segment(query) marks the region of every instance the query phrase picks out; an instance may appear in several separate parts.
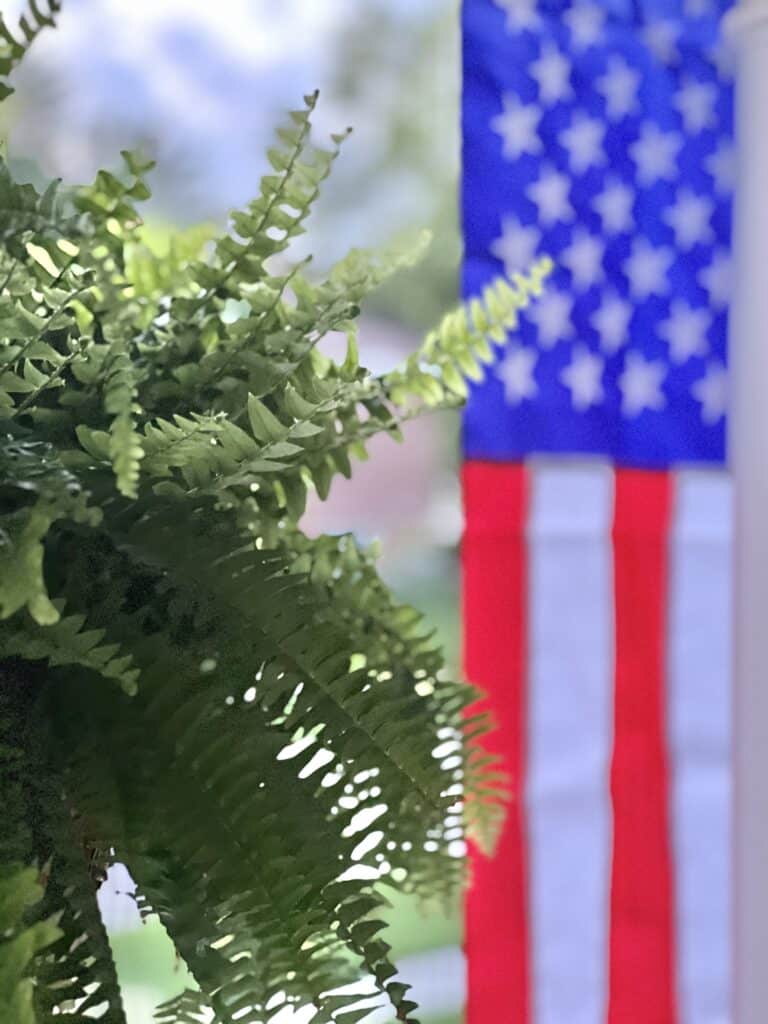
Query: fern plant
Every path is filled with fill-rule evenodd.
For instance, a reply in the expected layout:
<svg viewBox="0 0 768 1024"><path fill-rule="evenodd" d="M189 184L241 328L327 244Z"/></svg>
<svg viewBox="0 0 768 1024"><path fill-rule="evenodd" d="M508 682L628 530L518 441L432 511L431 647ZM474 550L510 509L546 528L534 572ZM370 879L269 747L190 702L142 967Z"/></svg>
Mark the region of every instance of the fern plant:
<svg viewBox="0 0 768 1024"><path fill-rule="evenodd" d="M313 1007L315 1022L353 1023L369 1015L371 1003L343 986L365 975L397 1020L411 1020L415 1008L392 963L377 911L385 901L380 882L425 895L446 894L462 880L460 845L469 826L486 826L499 811L498 775L471 741L486 725L483 716L462 719L470 691L444 677L442 657L417 611L398 604L377 575L373 557L350 536L307 538L299 525L310 488L323 497L376 433L397 434L400 422L425 408L457 401L532 294L540 289L548 264L512 284L500 282L473 304L448 316L401 369L377 378L359 366L355 337L359 304L375 285L414 258L353 252L321 280L280 256L300 232L344 138L324 150L309 141L314 94L281 131L258 195L218 239L196 233L179 238L161 259L144 245L136 204L147 197L148 163L126 152L123 173L101 172L90 187L37 193L0 166L0 808L0 1004L4 1022L38 1024L62 1018L124 1023L119 987L95 895L109 864L125 862L137 884L140 911L158 915L198 986L157 1011L165 1022L265 1022L287 1005ZM17 36L0 21L0 75L7 76L58 6L33 2ZM346 331L349 351L341 364L322 356L316 345L330 331Z"/></svg>

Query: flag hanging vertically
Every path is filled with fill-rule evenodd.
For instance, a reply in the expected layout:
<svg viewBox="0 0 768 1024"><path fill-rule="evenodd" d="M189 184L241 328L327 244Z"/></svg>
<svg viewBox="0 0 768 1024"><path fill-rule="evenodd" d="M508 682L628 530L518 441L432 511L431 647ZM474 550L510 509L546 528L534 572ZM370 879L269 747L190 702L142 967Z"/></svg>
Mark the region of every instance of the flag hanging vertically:
<svg viewBox="0 0 768 1024"><path fill-rule="evenodd" d="M732 88L720 38L726 0L463 0L463 151L464 293L469 298L499 274L525 270L539 255L551 255L557 269L482 383L473 387L464 422L464 596L466 674L488 693L500 727L489 742L506 757L514 796L495 859L475 858L466 914L470 1024L724 1024L729 1018L729 708L730 494L724 468L727 322L733 149Z"/></svg>

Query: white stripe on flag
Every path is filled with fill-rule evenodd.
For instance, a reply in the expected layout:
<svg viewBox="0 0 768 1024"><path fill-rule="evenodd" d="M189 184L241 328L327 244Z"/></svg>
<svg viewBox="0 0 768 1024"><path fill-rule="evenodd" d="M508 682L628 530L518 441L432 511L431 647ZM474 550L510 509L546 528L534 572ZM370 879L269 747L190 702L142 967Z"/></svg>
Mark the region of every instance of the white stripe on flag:
<svg viewBox="0 0 768 1024"><path fill-rule="evenodd" d="M529 522L529 644L527 805L528 809L532 959L532 1019L538 1024L599 1024L604 1018L607 990L611 824L609 786L613 699L613 600L611 538L613 474L607 466L533 464L531 471L531 506Z"/></svg>
<svg viewBox="0 0 768 1024"><path fill-rule="evenodd" d="M730 564L731 502L730 481L724 473L692 472L677 473L677 498L671 542L668 721L670 748L672 829L674 847L680 1024L723 1024L728 1019L729 975L730 794L729 789L730 711Z"/></svg>

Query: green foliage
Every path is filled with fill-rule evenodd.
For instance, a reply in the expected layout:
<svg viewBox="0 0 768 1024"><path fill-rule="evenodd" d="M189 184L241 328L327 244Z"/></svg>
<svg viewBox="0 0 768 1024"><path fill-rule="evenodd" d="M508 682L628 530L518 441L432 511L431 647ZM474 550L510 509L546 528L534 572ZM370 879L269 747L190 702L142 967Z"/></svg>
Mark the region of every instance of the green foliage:
<svg viewBox="0 0 768 1024"><path fill-rule="evenodd" d="M35 957L59 939L61 933L54 920L36 920L29 923L26 919L30 908L39 903L43 896L43 890L37 869L13 863L5 863L0 866L0 1003L7 1019L17 1024L35 1024L39 1019L35 1011L35 985L30 973Z"/></svg>
<svg viewBox="0 0 768 1024"><path fill-rule="evenodd" d="M448 896L462 880L461 848L469 820L481 830L500 810L499 780L469 741L487 725L482 716L461 726L470 691L445 677L440 653L416 611L398 604L378 576L373 558L349 536L309 539L299 525L310 488L324 497L375 433L396 434L404 417L458 399L492 354L486 338L501 339L548 269L488 290L478 303L447 317L403 368L376 378L358 364L355 319L367 293L417 254L377 257L357 250L317 281L282 255L300 232L344 136L326 150L309 143L313 94L280 135L257 199L232 218L232 232L212 241L208 232L186 235L159 256L145 245L135 203L147 197L147 163L127 153L123 175L100 172L93 185L61 196L55 187L42 196L0 172L0 799L6 813L0 855L0 912L10 915L0 938L0 993L14 1009L11 1021L87 1020L101 1007L101 1020L122 1024L124 1011L94 895L109 863L124 862L137 882L141 911L158 915L199 987L160 1009L161 1021L264 1022L286 1005L315 1007L314 1022L354 1022L369 1013L342 985L366 974L398 1020L412 1020L414 1005L396 974L383 933L381 882L428 896ZM32 871L50 864L43 900L21 915L11 893L32 892ZM347 332L348 355L338 364L321 355L316 344L331 331ZM46 21L33 4L35 26Z"/></svg>
<svg viewBox="0 0 768 1024"><path fill-rule="evenodd" d="M54 25L54 16L59 12L61 5L60 0L29 0L26 12L22 15L16 32L10 32L4 18L0 14L0 99L4 99L14 91L6 81L8 76L23 58L31 45L43 29Z"/></svg>

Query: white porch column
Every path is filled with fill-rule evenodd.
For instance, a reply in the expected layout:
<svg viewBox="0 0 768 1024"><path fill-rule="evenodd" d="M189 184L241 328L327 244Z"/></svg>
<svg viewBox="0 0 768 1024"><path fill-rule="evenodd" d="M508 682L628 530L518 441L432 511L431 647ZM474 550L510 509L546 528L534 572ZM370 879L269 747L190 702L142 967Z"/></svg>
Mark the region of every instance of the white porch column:
<svg viewBox="0 0 768 1024"><path fill-rule="evenodd" d="M736 59L736 111L737 169L734 247L734 286L729 345L731 369L731 398L729 457L735 484L735 579L733 737L734 746L733 907L734 1024L765 1024L768 1020L768 0L742 0L728 18Z"/></svg>

